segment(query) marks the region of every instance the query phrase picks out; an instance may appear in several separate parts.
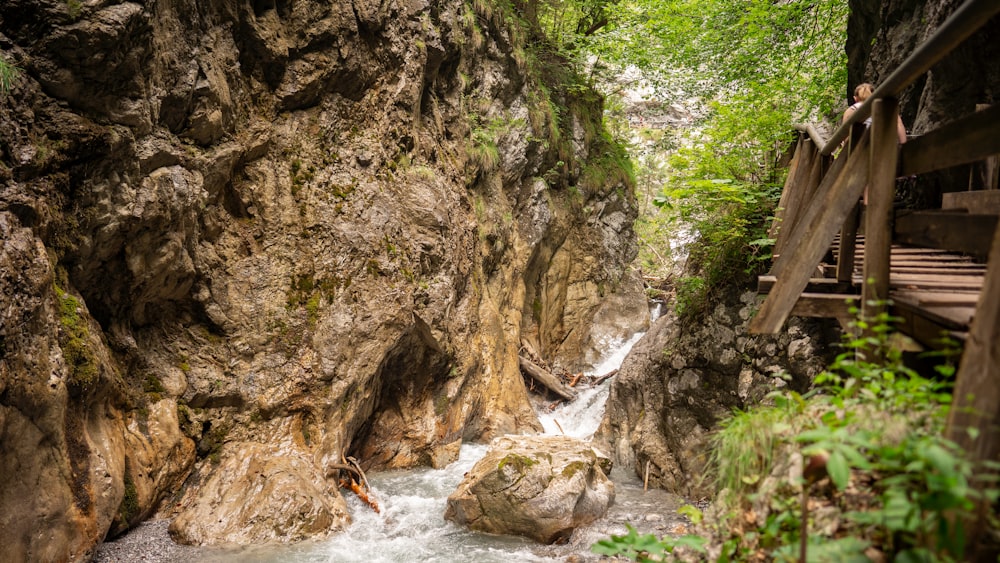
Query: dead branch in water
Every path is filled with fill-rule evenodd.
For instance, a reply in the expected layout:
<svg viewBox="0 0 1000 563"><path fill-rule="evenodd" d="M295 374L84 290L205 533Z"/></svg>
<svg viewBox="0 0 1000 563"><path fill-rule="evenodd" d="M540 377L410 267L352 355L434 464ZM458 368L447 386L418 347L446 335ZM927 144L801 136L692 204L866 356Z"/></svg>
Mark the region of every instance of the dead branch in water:
<svg viewBox="0 0 1000 563"><path fill-rule="evenodd" d="M380 508L378 502L369 494L370 490L360 484L352 478L349 483L346 479L340 480L339 485L343 488L347 488L354 492L357 497L371 507L376 513L380 513Z"/></svg>
<svg viewBox="0 0 1000 563"><path fill-rule="evenodd" d="M605 374L596 378L590 383L593 388L600 385L605 381L610 378L617 374L619 370L615 369Z"/></svg>
<svg viewBox="0 0 1000 563"><path fill-rule="evenodd" d="M571 400L576 397L572 389L563 384L558 378L550 372L539 366L526 357L519 356L519 364L521 369L539 383L566 400Z"/></svg>
<svg viewBox="0 0 1000 563"><path fill-rule="evenodd" d="M362 473L352 465L340 463L336 463L327 465L330 470L343 470L351 472L355 474L358 478L362 478Z"/></svg>
<svg viewBox="0 0 1000 563"><path fill-rule="evenodd" d="M343 470L353 474L350 480L342 478L338 481L339 487L350 489L361 500L372 508L376 513L380 513L379 505L377 501L371 493L371 487L364 472L355 457L345 457L342 452L341 458L343 463L328 464L331 470Z"/></svg>

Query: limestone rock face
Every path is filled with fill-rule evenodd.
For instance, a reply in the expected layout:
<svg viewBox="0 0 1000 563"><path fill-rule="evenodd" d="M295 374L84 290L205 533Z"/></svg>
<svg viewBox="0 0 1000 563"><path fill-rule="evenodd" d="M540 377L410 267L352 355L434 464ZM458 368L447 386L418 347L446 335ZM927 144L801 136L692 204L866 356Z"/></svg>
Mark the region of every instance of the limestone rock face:
<svg viewBox="0 0 1000 563"><path fill-rule="evenodd" d="M573 438L548 436L506 436L495 439L487 453L467 474L454 493L448 497L445 518L475 530L491 533L524 536L543 543L555 543L567 541L574 530L603 516L614 500L614 484L605 476L611 471L611 460L598 453L587 443Z"/></svg>
<svg viewBox="0 0 1000 563"><path fill-rule="evenodd" d="M542 58L525 57L532 31L504 8L452 0L318 1L175 0L127 1L6 0L0 3L0 56L22 70L0 103L0 475L17 477L0 480L0 545L17 560L87 560L96 543L158 512L167 518L180 509L177 538L198 543L277 541L330 533L344 523L333 465L352 455L367 469L447 464L463 441L539 429L518 366L518 347L525 338L547 357L568 365L581 360L602 338L589 328L596 316L617 323L604 299L637 304L638 287L624 272L637 251L632 225L637 210L630 178L601 131L602 101L597 94L553 82ZM255 489L259 474L271 483Z"/></svg>
<svg viewBox="0 0 1000 563"><path fill-rule="evenodd" d="M693 499L711 493L711 484L702 480L709 450L707 439L719 419L739 408L745 408L758 402L771 390L789 386L802 391L827 364L831 342L838 338L835 323L791 318L786 331L776 336L750 336L746 329L758 296L753 292L744 292L721 303L695 323L681 324L674 315L665 315L656 321L645 336L635 345L613 380L604 418L593 440L598 447L610 452L617 463L634 469L639 478L645 477L648 462L650 485Z"/></svg>
<svg viewBox="0 0 1000 563"><path fill-rule="evenodd" d="M350 521L346 504L335 491L325 489L336 485L326 483L323 475L317 474L315 465L306 462L301 455L269 445L250 443L238 443L226 445L225 456L219 466L195 476L203 492L182 501L182 508L170 524L169 531L177 541L187 544L229 544L242 545L290 541L322 537L342 530ZM275 505L281 505L283 510L275 511Z"/></svg>

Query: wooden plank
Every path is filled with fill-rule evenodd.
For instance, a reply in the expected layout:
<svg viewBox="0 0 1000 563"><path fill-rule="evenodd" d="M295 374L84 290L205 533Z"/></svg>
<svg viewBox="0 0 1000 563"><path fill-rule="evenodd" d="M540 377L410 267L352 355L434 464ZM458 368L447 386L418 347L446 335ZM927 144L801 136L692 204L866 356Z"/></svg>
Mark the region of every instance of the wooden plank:
<svg viewBox="0 0 1000 563"><path fill-rule="evenodd" d="M892 255L906 256L908 257L912 256L916 257L923 256L935 256L948 254L949 251L945 249L918 247L912 247L892 246Z"/></svg>
<svg viewBox="0 0 1000 563"><path fill-rule="evenodd" d="M979 276L984 275L985 269L981 267L965 268L954 268L943 265L914 267L910 266L900 266L893 264L891 270L894 273L909 274L933 274L948 275L971 276Z"/></svg>
<svg viewBox="0 0 1000 563"><path fill-rule="evenodd" d="M861 206L859 202L848 214L847 220L844 223L839 237L838 244L842 241L843 245L843 251L836 252L837 259L836 268L836 278L840 281L845 282L849 282L853 275L854 265L858 247L856 243L861 212Z"/></svg>
<svg viewBox="0 0 1000 563"><path fill-rule="evenodd" d="M800 220L796 222L796 227L787 232L783 249L790 249L790 252L782 252L775 256L772 266L772 273L777 275L793 260L792 256L798 251L807 233L809 224L823 211L822 201L827 197L828 193L839 178L844 175L849 161L853 157L843 150L824 177L812 200L807 206L803 206L803 214ZM866 132L863 139L866 147L868 137Z"/></svg>
<svg viewBox="0 0 1000 563"><path fill-rule="evenodd" d="M909 307L899 304L890 307L890 314L902 320L897 326L901 332L913 338L926 347L940 349L942 345L942 338L957 332L962 332L966 327L960 326L950 321L939 322L936 318L931 318L923 314L924 310Z"/></svg>
<svg viewBox="0 0 1000 563"><path fill-rule="evenodd" d="M919 246L923 246L962 252L984 258L988 252L998 220L998 216L942 211L917 211L896 217L894 239L898 242Z"/></svg>
<svg viewBox="0 0 1000 563"><path fill-rule="evenodd" d="M968 282L938 281L933 280L917 281L894 278L890 278L890 287L894 289L935 290L978 290L983 286L981 281ZM855 281L859 286L862 281L859 276Z"/></svg>
<svg viewBox="0 0 1000 563"><path fill-rule="evenodd" d="M806 293L818 293L822 294L841 293L848 293L855 294L852 288L852 284L841 282L833 278L826 278L814 277L809 279L809 281L804 291ZM758 294L770 294L777 283L777 276L770 275L763 275L758 277Z"/></svg>
<svg viewBox="0 0 1000 563"><path fill-rule="evenodd" d="M993 242L989 257L989 266L982 295L972 322L958 371L953 401L945 434L968 453L972 461L995 460L1000 459L1000 345L1000 248L1000 228L993 235ZM975 549L977 536L984 533L983 523L990 508L988 503L982 501L978 506L979 515L970 530L970 545Z"/></svg>
<svg viewBox="0 0 1000 563"><path fill-rule="evenodd" d="M869 160L866 148L868 135L862 136L861 147L850 155L841 173L828 174L807 213L793 231L788 244L792 252L783 254L775 264L776 283L773 291L767 296L758 313L750 322L750 332L758 334L775 334L781 328L799 296L809 283L809 279L844 221L849 210L853 208L860 197L868 178ZM830 171L838 169L839 157ZM826 189L827 179L832 179Z"/></svg>
<svg viewBox="0 0 1000 563"><path fill-rule="evenodd" d="M954 255L940 258L930 259L893 259L891 263L894 267L906 268L905 267L947 268L959 270L985 271L985 265L973 262L966 256Z"/></svg>
<svg viewBox="0 0 1000 563"><path fill-rule="evenodd" d="M949 306L942 305L938 306L924 306L923 308L927 313L929 317L936 318L945 318L958 325L964 327L968 327L972 321L975 313L975 306Z"/></svg>
<svg viewBox="0 0 1000 563"><path fill-rule="evenodd" d="M1000 135L995 134L1000 128L1000 104L995 104L988 109L970 114L938 128L903 145L900 156L898 176L916 175L982 160L1000 152Z"/></svg>
<svg viewBox="0 0 1000 563"><path fill-rule="evenodd" d="M899 290L890 293L890 298L898 302L906 302L915 306L936 305L956 305L965 306L974 305L978 302L980 293L979 291L970 291L961 293L955 292L939 292L907 290Z"/></svg>
<svg viewBox="0 0 1000 563"><path fill-rule="evenodd" d="M963 210L967 212L982 214L1000 215L1000 190L980 190L976 191L954 192L942 193L942 209L947 210L956 211Z"/></svg>
<svg viewBox="0 0 1000 563"><path fill-rule="evenodd" d="M802 294L791 311L790 316L829 318L836 318L849 319L854 317L851 311L851 307L857 307L858 294L835 294L807 293Z"/></svg>
<svg viewBox="0 0 1000 563"><path fill-rule="evenodd" d="M890 262L892 242L892 220L897 158L899 142L897 131L898 111L898 101L892 97L874 101L872 112L871 139L871 162L868 187L868 204L865 215L865 240L862 293L863 317L872 319L885 310L890 287Z"/></svg>
<svg viewBox="0 0 1000 563"><path fill-rule="evenodd" d="M802 149L804 144L803 136L799 136L787 174L786 179L775 213L775 217L768 231L768 237L776 239L778 231L786 213L786 208L790 194L795 185L794 181L801 158Z"/></svg>
<svg viewBox="0 0 1000 563"><path fill-rule="evenodd" d="M815 198L821 184L825 167L824 162L824 158L816 151L814 154L808 177L805 184L804 199L802 203L803 206L810 205ZM796 221L791 225L791 229L794 229L796 224L801 220L805 213L799 213L796 218Z"/></svg>
<svg viewBox="0 0 1000 563"><path fill-rule="evenodd" d="M775 253L780 254L786 247L791 232L803 213L803 208L808 205L810 200L806 198L806 193L809 189L808 184L814 160L818 160L818 154L811 140L805 139L802 144L802 152L795 176L792 182L781 225L778 226L778 235L775 242Z"/></svg>
<svg viewBox="0 0 1000 563"><path fill-rule="evenodd" d="M987 158L982 161L972 165L970 172L970 179L969 190L997 190L1000 186L1000 155L994 155ZM990 108L990 104L976 104L976 111L983 111ZM989 212L981 208L977 211L982 213ZM1000 214L1000 203L996 208Z"/></svg>
<svg viewBox="0 0 1000 563"><path fill-rule="evenodd" d="M929 282L950 283L981 285L983 281L983 276L969 275L926 274L924 273L899 273L891 276L891 280L902 282L908 282L916 284Z"/></svg>

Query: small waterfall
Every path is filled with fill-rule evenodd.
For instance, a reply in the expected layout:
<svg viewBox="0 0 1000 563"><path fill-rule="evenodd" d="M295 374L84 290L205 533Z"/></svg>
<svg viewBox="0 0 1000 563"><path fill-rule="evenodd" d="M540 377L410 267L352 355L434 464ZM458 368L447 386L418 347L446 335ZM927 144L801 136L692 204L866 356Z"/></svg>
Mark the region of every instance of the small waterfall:
<svg viewBox="0 0 1000 563"><path fill-rule="evenodd" d="M459 460L443 469L422 468L373 474L368 477L383 509L382 514L376 514L351 495L345 495L351 507L354 521L348 531L326 541L287 547L277 550L244 550L241 560L264 561L391 563L406 561L451 563L459 561L496 562L552 562L564 560L565 553L554 553L546 547L522 538L488 535L470 531L443 519L447 496L456 489L464 475L485 453L488 446L481 444L462 445ZM576 399L540 416L547 434L564 434L583 439L590 439L600 423L611 382L599 386L582 390ZM608 341L603 359L586 373L593 375L602 375L618 368L629 351L643 334L637 334L626 341Z"/></svg>
<svg viewBox="0 0 1000 563"><path fill-rule="evenodd" d="M572 402L562 404L551 412L538 414L546 434L557 435L564 434L571 437L588 440L592 437L600 424L610 387L610 380L601 385L582 390ZM606 354L599 363L585 373L600 376L619 368L627 354L644 333L638 333L624 341L611 341L605 344Z"/></svg>

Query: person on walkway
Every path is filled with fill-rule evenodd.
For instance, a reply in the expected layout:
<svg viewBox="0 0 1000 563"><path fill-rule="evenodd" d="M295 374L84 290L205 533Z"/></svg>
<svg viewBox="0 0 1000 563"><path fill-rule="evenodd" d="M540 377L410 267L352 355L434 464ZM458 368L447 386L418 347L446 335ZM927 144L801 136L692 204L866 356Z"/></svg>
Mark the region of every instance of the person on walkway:
<svg viewBox="0 0 1000 563"><path fill-rule="evenodd" d="M874 89L871 83L862 83L855 88L854 95L855 103L850 106L845 112L843 118L845 122L871 95ZM906 129L902 121L901 117L897 116L897 132L900 145L904 144L907 139ZM865 126L869 127L873 121L870 115L864 122Z"/></svg>

